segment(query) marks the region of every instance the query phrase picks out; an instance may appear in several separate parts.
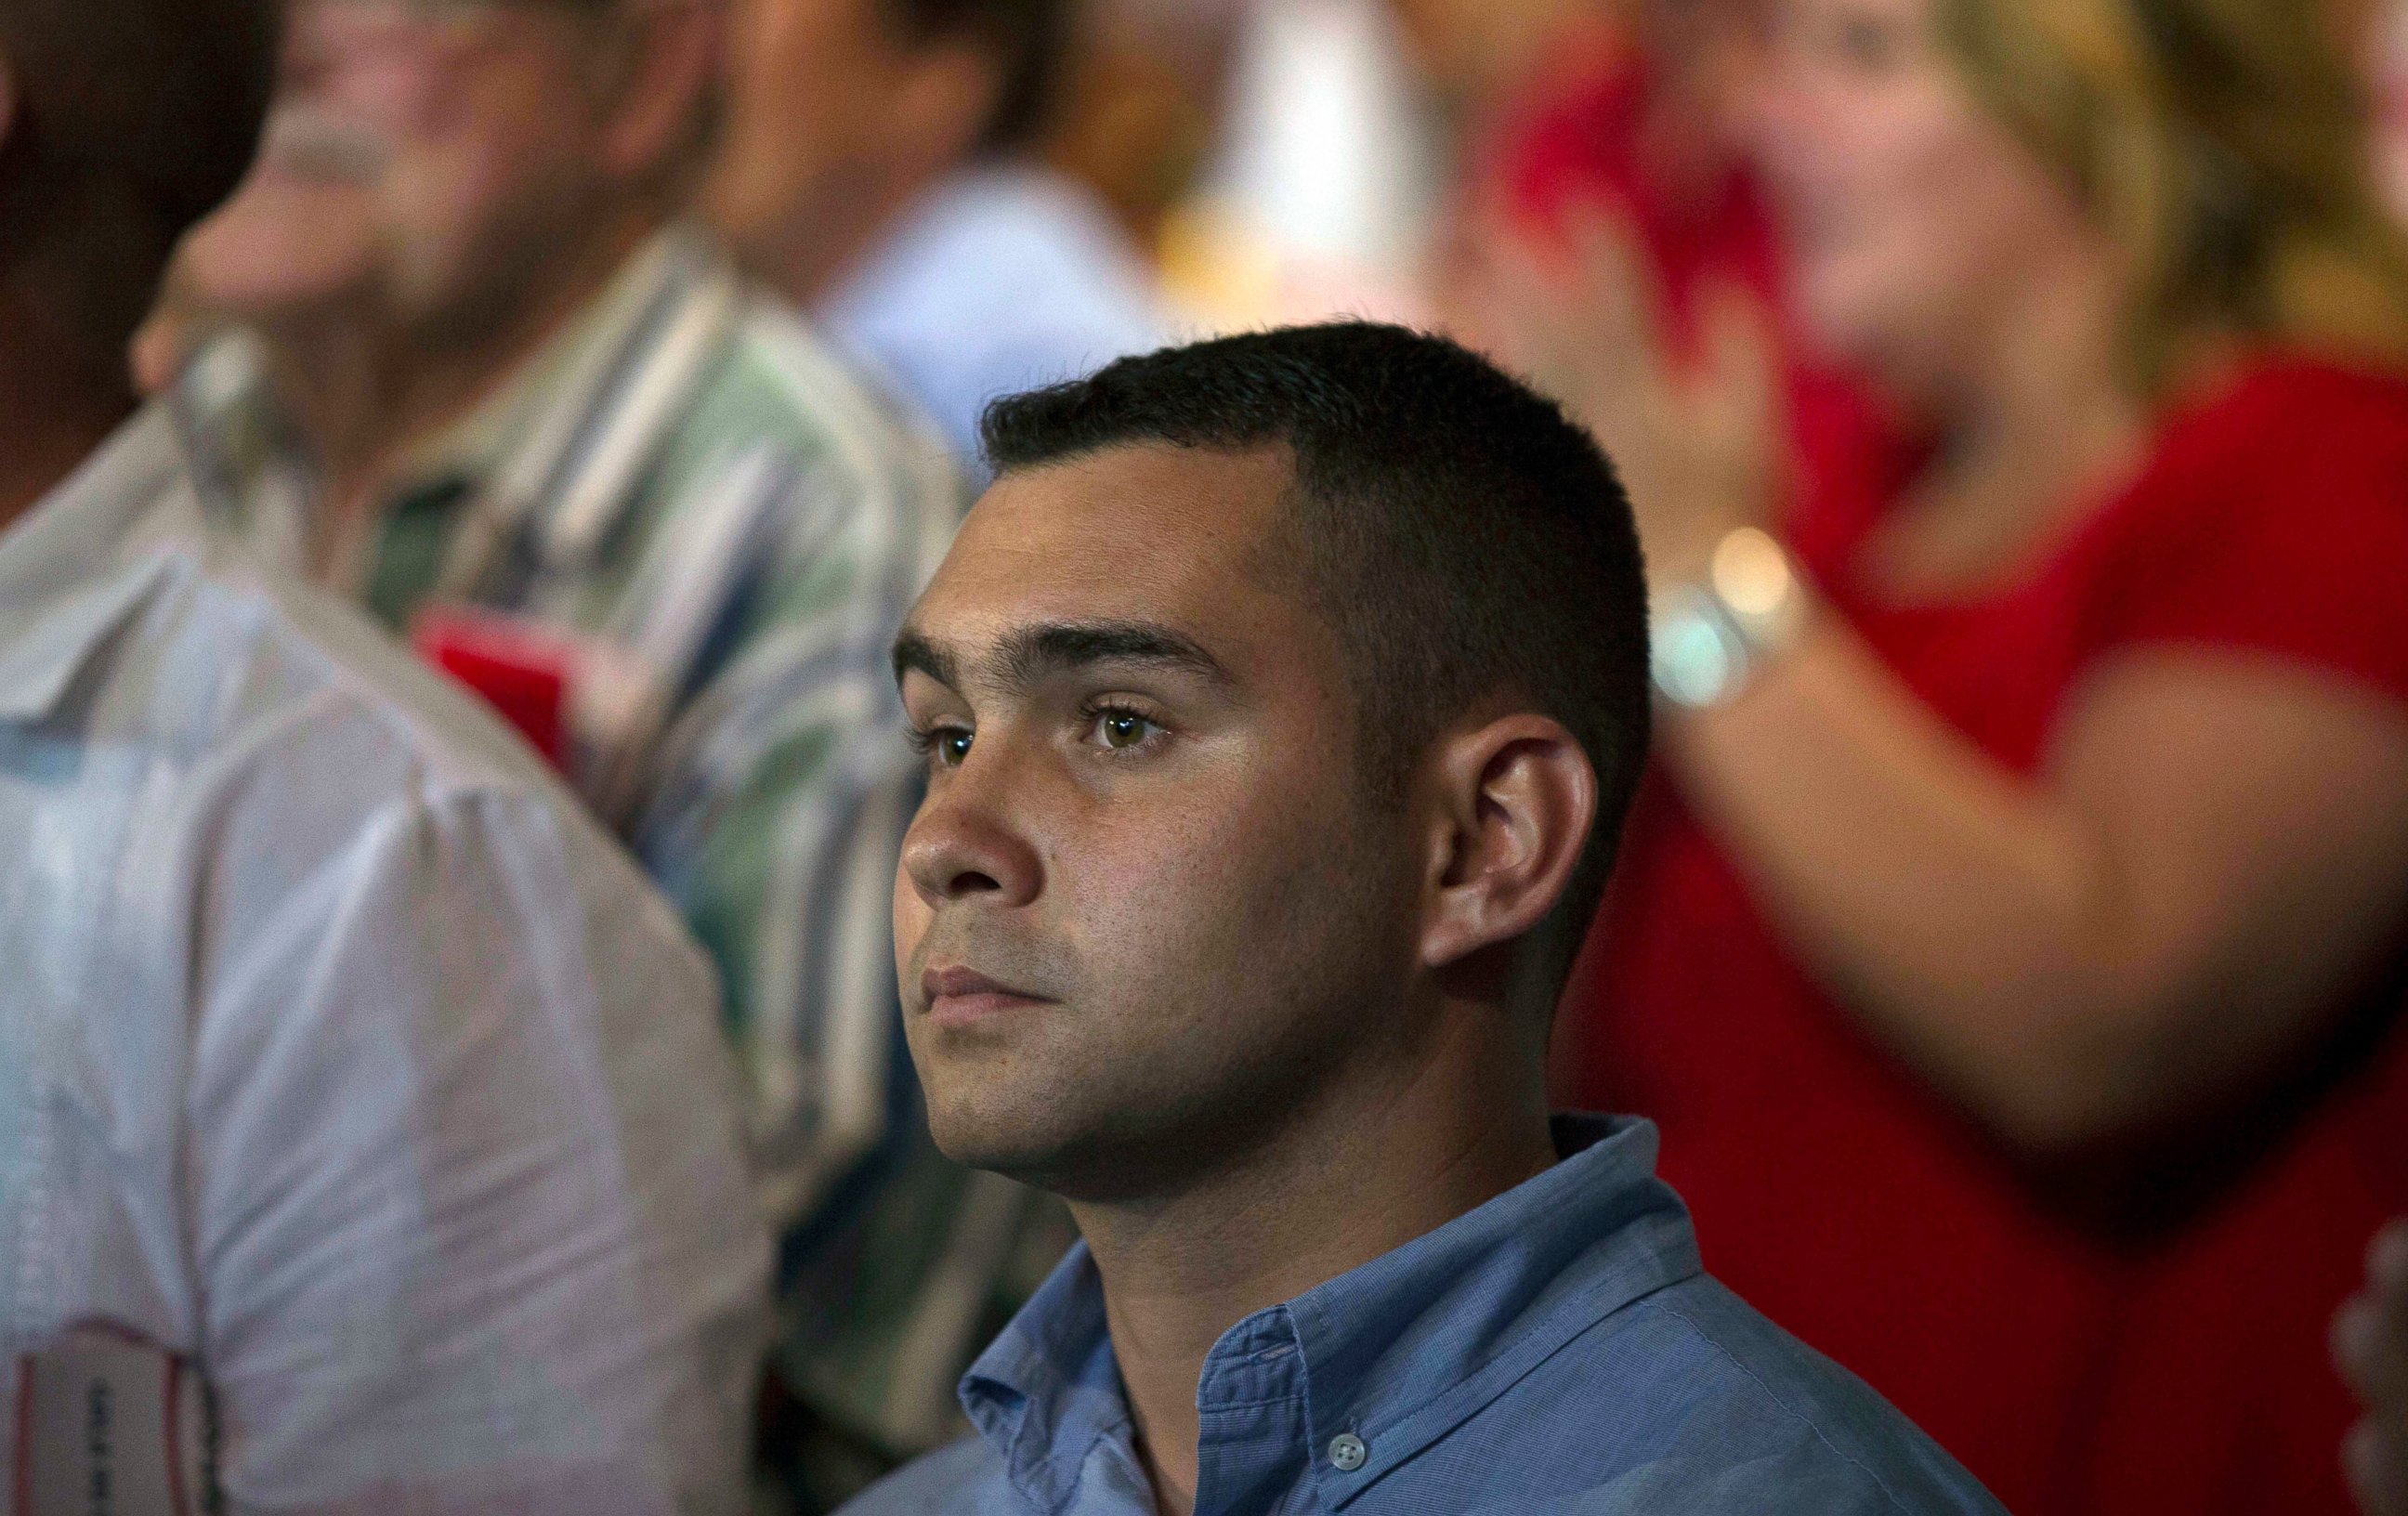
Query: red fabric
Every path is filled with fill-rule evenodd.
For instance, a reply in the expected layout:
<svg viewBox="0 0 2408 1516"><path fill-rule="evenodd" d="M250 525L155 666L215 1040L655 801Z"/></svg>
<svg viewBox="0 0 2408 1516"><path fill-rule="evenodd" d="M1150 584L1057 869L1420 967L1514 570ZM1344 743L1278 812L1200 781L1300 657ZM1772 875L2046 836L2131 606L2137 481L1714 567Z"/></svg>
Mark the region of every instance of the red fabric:
<svg viewBox="0 0 2408 1516"><path fill-rule="evenodd" d="M1561 231L1569 212L1594 203L1627 215L1648 250L1676 316L1684 315L1696 293L1717 280L1770 293L1779 264L1772 224L1753 179L1731 158L1717 169L1708 150L1674 181L1674 170L1645 141L1652 81L1640 54L1625 53L1563 80L1509 116L1487 150L1487 177L1510 210L1530 229L1543 233Z"/></svg>
<svg viewBox="0 0 2408 1516"><path fill-rule="evenodd" d="M1892 426L1877 399L1852 379L1809 359L1784 309L1779 235L1758 182L1736 153L1718 156L1712 143L1665 143L1649 137L1655 80L1643 54L1623 50L1599 61L1584 59L1505 117L1475 157L1485 193L1526 231L1540 236L1562 236L1577 212L1593 208L1622 217L1636 233L1659 283L1671 343L1685 349L1699 299L1719 287L1749 290L1767 303L1780 343L1790 422L1797 434L1814 440L1818 469L1860 483L1893 474L1902 462ZM1834 493L1862 499L1870 488Z"/></svg>
<svg viewBox="0 0 2408 1516"><path fill-rule="evenodd" d="M2326 1321L2358 1279L2365 1244L2383 1219L2408 1210L2408 1057L2395 1030L2370 1065L2322 1091L2296 1123L2238 1117L2214 1129L2269 1147L2170 1229L2144 1234L2102 1224L2045 1184L2010 1170L1964 1122L1875 1048L1788 953L1712 839L1656 779L1634 816L1619 876L1568 1004L1557 1071L1570 1104L1644 1111L1664 1126L1664 1171L1694 1207L1708 1266L1770 1316L1863 1376L1937 1437L2023 1516L2348 1511L2336 1461L2350 1403L2325 1362ZM2269 362L2164 426L2145 473L2019 585L1974 602L1886 609L1856 591L1850 557L1878 509L1828 474L1802 502L1793 538L1831 600L1918 695L2003 765L2032 771L2075 681L2100 656L2138 643L2188 643L2258 651L2311 665L2408 703L2408 385L2302 362ZM2379 1028L2400 1002L2398 977L2369 992L2360 1021Z"/></svg>
<svg viewBox="0 0 2408 1516"><path fill-rule="evenodd" d="M481 696L556 769L565 768L567 747L567 711L576 655L566 641L520 619L470 608L447 608L422 612L412 622L409 640L421 657Z"/></svg>

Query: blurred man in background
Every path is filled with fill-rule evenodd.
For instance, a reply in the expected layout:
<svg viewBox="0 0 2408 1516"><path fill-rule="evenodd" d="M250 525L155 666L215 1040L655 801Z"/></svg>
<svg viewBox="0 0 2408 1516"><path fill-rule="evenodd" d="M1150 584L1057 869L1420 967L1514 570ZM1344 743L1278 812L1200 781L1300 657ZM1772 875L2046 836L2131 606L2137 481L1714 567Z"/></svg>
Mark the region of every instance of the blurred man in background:
<svg viewBox="0 0 2408 1516"><path fill-rule="evenodd" d="M911 1083L898 1047L883 896L917 780L893 730L883 643L949 540L963 494L946 448L863 384L803 324L676 220L710 152L720 106L723 9L710 0L299 0L266 154L242 194L187 245L165 327L233 328L183 370L173 397L227 520L263 553L352 597L502 708L635 850L717 960L748 1090L764 1206L787 1240L788 1281L840 1231L918 1127ZM901 1359L917 1307L910 1286L829 1303L869 1362ZM948 1201L893 1229L943 1238Z"/></svg>
<svg viewBox="0 0 2408 1516"><path fill-rule="evenodd" d="M229 190L251 155L271 81L275 35L266 0L4 0L0 11L0 1512L236 1510L716 1512L738 1509L767 1272L707 966L669 911L572 801L477 708L404 659L344 607L262 571L214 530L166 413L134 410L122 355L179 233Z"/></svg>
<svg viewBox="0 0 2408 1516"><path fill-rule="evenodd" d="M704 200L709 214L750 265L813 313L849 351L884 370L934 416L963 458L976 458L978 417L991 398L1043 383L1080 377L1115 357L1158 346L1164 334L1139 259L1093 192L1039 164L1030 150L1066 70L1073 0L741 0L726 132Z"/></svg>

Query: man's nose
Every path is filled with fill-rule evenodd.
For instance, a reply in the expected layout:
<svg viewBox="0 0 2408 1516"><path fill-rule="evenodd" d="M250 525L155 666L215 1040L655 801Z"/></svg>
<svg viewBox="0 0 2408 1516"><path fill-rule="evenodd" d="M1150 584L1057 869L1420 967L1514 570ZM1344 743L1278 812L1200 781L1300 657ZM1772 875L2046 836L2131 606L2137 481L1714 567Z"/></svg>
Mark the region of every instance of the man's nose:
<svg viewBox="0 0 2408 1516"><path fill-rule="evenodd" d="M1025 905L1036 899L1044 882L1042 856L1004 804L1013 783L1006 765L982 763L975 751L971 759L932 792L905 837L901 865L920 898L929 908L978 899L1003 908Z"/></svg>

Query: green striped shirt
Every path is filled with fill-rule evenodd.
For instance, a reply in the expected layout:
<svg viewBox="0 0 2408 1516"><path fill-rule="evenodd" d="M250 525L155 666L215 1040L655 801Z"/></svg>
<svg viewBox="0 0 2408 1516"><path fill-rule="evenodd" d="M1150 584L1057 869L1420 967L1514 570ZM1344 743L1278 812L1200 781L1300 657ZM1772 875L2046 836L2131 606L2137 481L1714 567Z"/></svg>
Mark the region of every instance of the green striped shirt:
<svg viewBox="0 0 2408 1516"><path fill-rule="evenodd" d="M486 405L410 459L384 503L377 536L344 585L399 631L429 612L472 608L566 649L574 671L562 718L564 767L679 906L722 971L767 1214L788 1232L786 1376L813 1409L874 1446L908 1452L950 1429L953 1379L974 1349L1000 1273L1030 1212L1024 1192L946 1166L928 1144L898 1034L889 920L896 857L919 791L887 661L893 633L941 558L967 502L965 478L941 439L848 370L786 307L747 285L698 236L677 230L640 251L593 307ZM175 395L205 479L252 546L299 570L314 479L238 334L202 352Z"/></svg>

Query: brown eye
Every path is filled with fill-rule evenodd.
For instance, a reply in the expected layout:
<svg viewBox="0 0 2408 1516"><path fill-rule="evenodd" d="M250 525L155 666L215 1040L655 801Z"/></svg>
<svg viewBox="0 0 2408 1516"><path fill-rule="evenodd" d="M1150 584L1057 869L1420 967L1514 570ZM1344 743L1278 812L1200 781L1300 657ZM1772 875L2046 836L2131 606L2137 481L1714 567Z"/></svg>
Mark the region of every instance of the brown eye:
<svg viewBox="0 0 2408 1516"><path fill-rule="evenodd" d="M959 767L970 751L974 734L968 728L949 726L913 733L910 739L912 747L939 767Z"/></svg>
<svg viewBox="0 0 2408 1516"><path fill-rule="evenodd" d="M1140 746L1156 724L1135 713L1122 710L1106 710L1096 718L1096 733L1104 747L1112 751L1125 751Z"/></svg>

